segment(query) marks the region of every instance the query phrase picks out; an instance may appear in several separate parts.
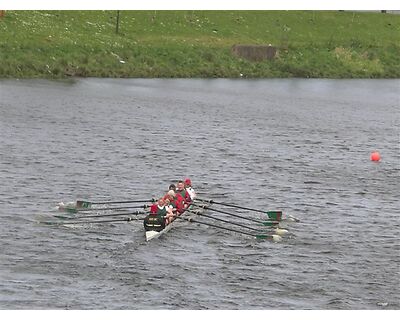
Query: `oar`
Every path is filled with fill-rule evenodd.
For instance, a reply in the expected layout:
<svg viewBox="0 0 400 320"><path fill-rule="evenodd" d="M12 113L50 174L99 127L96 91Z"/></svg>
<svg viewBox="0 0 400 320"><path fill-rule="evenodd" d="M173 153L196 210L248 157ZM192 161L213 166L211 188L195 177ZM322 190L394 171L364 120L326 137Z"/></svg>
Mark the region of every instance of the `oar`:
<svg viewBox="0 0 400 320"><path fill-rule="evenodd" d="M54 215L55 218L63 219L68 220L78 220L90 218L98 218L115 216L134 215L148 214L148 212L138 211L137 212L123 213L119 213L100 215L88 215L76 217L72 217L59 215Z"/></svg>
<svg viewBox="0 0 400 320"><path fill-rule="evenodd" d="M283 238L276 234L272 235L262 234L255 234L247 232L229 228L221 226L219 226L204 222L200 222L191 218L187 218L178 216L177 218L179 218L187 221L192 222L199 224L205 225L219 229L235 232L241 234L248 235L254 237L258 239L265 239L272 240L275 242L279 242Z"/></svg>
<svg viewBox="0 0 400 320"><path fill-rule="evenodd" d="M245 207L240 206L232 204L230 204L219 202L212 200L198 199L205 202L209 202L211 204L216 204L224 206L237 208L241 209L246 210L263 213L266 213L270 219L273 219L279 221L282 219L282 211L267 211L256 209Z"/></svg>
<svg viewBox="0 0 400 320"><path fill-rule="evenodd" d="M264 221L246 217L228 212L212 208L208 207L207 206L207 210L213 211L232 216L242 219L258 223L268 226L278 225L280 223L277 221L273 221L275 220L269 221ZM194 206L195 206L203 208L203 206L201 205L194 204Z"/></svg>
<svg viewBox="0 0 400 320"><path fill-rule="evenodd" d="M134 209L141 208L145 209L149 207L149 206L145 204L146 205L135 206L115 207L94 208L87 208L85 207L81 209L79 208L66 207L62 207L61 206L60 211L64 211L72 213L82 212L97 211L115 210Z"/></svg>
<svg viewBox="0 0 400 320"><path fill-rule="evenodd" d="M189 212L191 212L197 215L202 216L229 224L235 225L244 228L255 231L260 232L262 232L260 230L249 226L234 222L225 220L217 217L191 210L186 210ZM283 235L289 232L287 231L289 230L279 228L275 228L277 229L274 229L275 233L282 236Z"/></svg>
<svg viewBox="0 0 400 320"><path fill-rule="evenodd" d="M114 201L93 201L77 200L76 205L77 208L88 208L92 205L103 205L116 204L135 203L152 202L156 202L157 200L153 198L152 199L140 200L134 200Z"/></svg>
<svg viewBox="0 0 400 320"><path fill-rule="evenodd" d="M128 218L120 219L101 220L89 221L91 220L86 221L82 220L80 221L66 222L46 221L42 221L41 223L49 225L69 225L82 224L89 223L87 224L97 223L101 223L120 222L127 222L139 220L143 220L145 218L138 218L126 217Z"/></svg>

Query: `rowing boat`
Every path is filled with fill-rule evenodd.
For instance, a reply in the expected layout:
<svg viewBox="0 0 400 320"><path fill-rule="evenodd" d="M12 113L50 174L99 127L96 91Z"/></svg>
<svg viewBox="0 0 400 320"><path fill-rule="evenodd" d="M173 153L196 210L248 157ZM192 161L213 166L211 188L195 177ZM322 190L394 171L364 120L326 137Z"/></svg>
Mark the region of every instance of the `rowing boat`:
<svg viewBox="0 0 400 320"><path fill-rule="evenodd" d="M164 227L164 228L160 229L160 225L155 225L154 228L145 228L145 233L146 241L150 241L150 240L158 238L165 233L167 233L172 227L177 219L176 217L172 222ZM205 207L197 208L193 208L195 207L191 204L183 213L179 215L179 217L186 216L192 214L200 213L206 209Z"/></svg>
<svg viewBox="0 0 400 320"><path fill-rule="evenodd" d="M212 200L207 200L196 197L195 199L183 213L178 216L169 224L165 225L164 217L157 215L149 214L149 211L145 211L114 213L98 215L85 215L76 217L54 216L58 218L63 219L75 220L60 223L52 221L44 221L44 223L52 225L72 225L86 223L98 223L132 221L132 215L137 215L142 214L147 216L139 220L144 220L145 235L146 241L158 238L162 235L170 230L178 218L190 222L232 232L254 237L257 239L268 239L276 242L282 240L281 235L287 234L289 230L279 228L279 224L282 220L289 221L300 221L292 216L282 219L282 211L267 211L249 208L227 203L219 202ZM59 210L73 213L94 211L101 210L124 210L139 207L117 207L108 205L123 203L156 202L152 199L150 200L134 200L112 201L104 201L94 202L79 200L75 203L59 203ZM245 225L241 223L229 221L203 212L208 209L223 214L250 221L261 226L273 227L272 233L268 233L255 227ZM268 220L253 218L219 209L210 208L213 204L256 212L265 213L268 215ZM199 216L219 221L222 225L199 221L193 216ZM251 232L228 227L225 225L232 225L251 230ZM105 217L117 217L120 216L128 216L128 217L113 219L102 219ZM105 207L92 207L92 205L106 205ZM149 207L148 205L138 206L145 209ZM102 220L90 220L100 218Z"/></svg>

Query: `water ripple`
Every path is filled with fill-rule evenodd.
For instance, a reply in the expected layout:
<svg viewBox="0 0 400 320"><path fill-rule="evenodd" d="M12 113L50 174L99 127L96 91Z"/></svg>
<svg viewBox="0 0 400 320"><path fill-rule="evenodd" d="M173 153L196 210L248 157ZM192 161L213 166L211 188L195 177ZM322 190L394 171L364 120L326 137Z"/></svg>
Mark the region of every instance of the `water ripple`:
<svg viewBox="0 0 400 320"><path fill-rule="evenodd" d="M203 80L121 80L84 79L71 83L40 81L0 81L0 132L0 200L2 207L0 218L0 306L5 309L384 309L399 309L399 194L398 95L399 80L362 81L332 80L263 80L257 81ZM201 225L177 222L173 231L152 242L144 242L142 222L82 225L63 227L42 225L37 221L50 218L57 202L89 198L106 200L156 197L164 191L170 183L187 176L191 177L202 197L256 208L279 209L300 219L297 223L284 223L290 233L281 243L255 240L246 236ZM382 162L369 162L369 153L376 148L382 152ZM264 215L230 208L230 212L261 219Z"/></svg>

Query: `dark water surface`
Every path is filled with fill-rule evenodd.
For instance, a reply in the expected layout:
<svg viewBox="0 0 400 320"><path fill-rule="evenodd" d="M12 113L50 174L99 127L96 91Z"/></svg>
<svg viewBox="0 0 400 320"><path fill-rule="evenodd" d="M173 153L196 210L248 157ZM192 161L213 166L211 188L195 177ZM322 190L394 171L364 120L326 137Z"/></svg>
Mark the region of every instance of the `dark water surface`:
<svg viewBox="0 0 400 320"><path fill-rule="evenodd" d="M19 81L0 81L0 309L400 309L399 134L399 80L121 80L83 79L75 82ZM70 227L61 227L38 224L39 220L50 218L57 202L81 199L138 199L161 195L170 183L187 176L191 178L196 188L206 198L258 208L279 209L302 220L288 226L291 234L280 243L255 240L247 236L182 222L160 239L146 243L141 222ZM373 150L381 152L382 161L376 164L368 159ZM232 210L250 217L261 217L261 214Z"/></svg>

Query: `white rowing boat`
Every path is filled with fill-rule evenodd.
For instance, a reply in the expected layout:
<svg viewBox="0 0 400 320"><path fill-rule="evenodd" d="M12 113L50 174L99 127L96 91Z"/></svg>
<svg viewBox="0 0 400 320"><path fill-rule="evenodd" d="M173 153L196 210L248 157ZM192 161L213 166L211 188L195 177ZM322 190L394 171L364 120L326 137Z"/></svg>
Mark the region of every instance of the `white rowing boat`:
<svg viewBox="0 0 400 320"><path fill-rule="evenodd" d="M155 230L145 230L145 233L146 241L150 241L150 240L158 238L165 233L166 233L172 228L175 223L176 220L178 220L176 217L170 224L166 225L163 229L159 231ZM183 212L179 217L192 215L196 214L191 212L191 211L200 213L205 210L207 209L205 208L194 208L193 206L189 206L188 209Z"/></svg>

